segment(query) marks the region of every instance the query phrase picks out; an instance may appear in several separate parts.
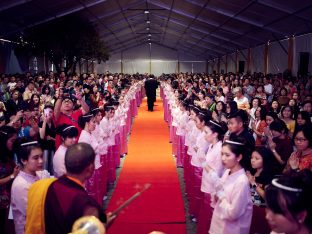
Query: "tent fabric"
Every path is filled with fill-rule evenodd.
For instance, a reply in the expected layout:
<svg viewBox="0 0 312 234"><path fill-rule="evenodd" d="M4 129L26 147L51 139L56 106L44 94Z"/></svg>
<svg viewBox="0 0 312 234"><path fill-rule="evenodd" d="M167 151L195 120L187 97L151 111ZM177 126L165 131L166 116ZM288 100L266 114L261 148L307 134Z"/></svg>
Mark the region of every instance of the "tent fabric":
<svg viewBox="0 0 312 234"><path fill-rule="evenodd" d="M233 54L229 54L228 57L228 72L234 72L235 74L236 70L235 57L236 56L234 52Z"/></svg>
<svg viewBox="0 0 312 234"><path fill-rule="evenodd" d="M299 35L310 32L312 27L312 20L310 16L312 12L312 2L308 0L295 1L265 0L252 1L248 0L178 0L165 1L161 0L88 0L81 1L73 0L56 1L52 0L30 0L26 1L16 0L2 0L0 4L0 38L9 38L13 35L20 34L26 29L71 14L79 14L89 19L92 23L97 25L101 36L105 39L112 54L147 43L148 34L151 34L151 43L165 46L174 50L195 56L203 61L210 60L235 51L253 47L272 41L285 39L285 36ZM271 67L272 71L278 69Z"/></svg>
<svg viewBox="0 0 312 234"><path fill-rule="evenodd" d="M288 54L286 53L288 49L288 40L284 40L279 42L276 42L269 44L269 50L268 61L269 67L268 72L273 74L280 73L284 72L287 68L288 66ZM286 51L286 52L282 49L284 48Z"/></svg>
<svg viewBox="0 0 312 234"><path fill-rule="evenodd" d="M295 48L293 61L294 67L294 72L296 75L298 70L300 59L300 53L303 52L308 52L310 53L309 66L309 72L312 73L312 60L311 56L312 50L312 34L308 34L310 35L299 36L295 38L295 44L294 48Z"/></svg>
<svg viewBox="0 0 312 234"><path fill-rule="evenodd" d="M252 61L251 67L251 71L254 72L262 72L264 68L264 45L260 45L262 46L258 46L252 49L251 61Z"/></svg>

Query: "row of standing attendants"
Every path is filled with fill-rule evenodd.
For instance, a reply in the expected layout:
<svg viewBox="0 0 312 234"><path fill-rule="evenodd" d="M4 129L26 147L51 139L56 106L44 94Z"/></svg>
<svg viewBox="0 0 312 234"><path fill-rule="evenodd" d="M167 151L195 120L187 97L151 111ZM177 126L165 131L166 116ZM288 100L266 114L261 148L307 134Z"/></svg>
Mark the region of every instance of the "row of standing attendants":
<svg viewBox="0 0 312 234"><path fill-rule="evenodd" d="M170 138L169 140L172 144L172 153L176 158L177 167L184 167L185 192L188 196L189 202L189 213L194 220L198 217L200 201L200 189L202 172L203 172L201 165L198 161L199 156L204 154L208 147L208 145L205 141L204 136L195 125L194 121L190 121L187 112L182 113L179 108L176 102L177 97L169 84L162 83L161 93L164 107L164 119L168 123L170 130ZM198 147L198 151L194 151L194 147Z"/></svg>
<svg viewBox="0 0 312 234"><path fill-rule="evenodd" d="M170 130L170 138L169 140L172 144L172 153L176 158L176 163L177 167L183 167L184 171L185 192L189 201L189 212L193 221L198 221L197 230L198 234L207 232L215 234L219 233L248 234L251 222L252 212L252 203L249 192L249 184L243 168L236 174L234 179L222 166L221 156L222 140L212 146L205 139L205 132L198 129L195 122L189 118L188 112L181 110L177 102L177 97L169 84L162 82L161 87L160 94L163 101L164 113L164 120L168 123ZM232 193L239 193L242 199L239 199L231 204L226 202L215 202L213 196L216 194L226 193L226 191L232 191L231 194L223 194L227 199L231 199ZM213 168L213 173L208 173L204 168L207 164ZM237 210L242 210L242 214Z"/></svg>
<svg viewBox="0 0 312 234"><path fill-rule="evenodd" d="M92 177L87 181L86 186L89 195L93 197L101 205L104 197L107 195L107 189L115 183L116 179L116 168L120 168L120 156L127 154L128 151L127 138L131 130L132 119L138 114L138 108L141 104L144 95L143 81L139 81L131 86L125 96L123 101L115 111L114 115L110 117L104 116L100 123L96 125L95 130L91 134L84 130L81 133L78 142L84 142L90 144L96 152L95 165L95 171Z"/></svg>

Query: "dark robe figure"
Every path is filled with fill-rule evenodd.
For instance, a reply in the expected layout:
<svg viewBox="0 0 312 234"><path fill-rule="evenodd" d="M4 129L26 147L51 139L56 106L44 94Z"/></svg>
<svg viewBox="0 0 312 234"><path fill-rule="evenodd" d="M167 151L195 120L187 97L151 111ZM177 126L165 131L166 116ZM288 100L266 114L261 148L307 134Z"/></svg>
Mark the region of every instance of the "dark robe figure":
<svg viewBox="0 0 312 234"><path fill-rule="evenodd" d="M145 89L147 98L148 110L149 111L153 111L154 103L156 100L156 90L158 87L158 83L154 78L154 76L150 76L145 82Z"/></svg>
<svg viewBox="0 0 312 234"><path fill-rule="evenodd" d="M65 157L65 165L67 173L63 176L56 180L52 178L37 181L30 187L28 195L28 203L26 219L26 234L37 233L56 234L66 234L71 232L74 222L78 219L84 216L94 216L104 223L106 222L106 216L101 206L91 197L88 194L84 187L84 183L91 177L94 172L95 164L94 166L95 154L93 149L89 144L83 143L78 143L68 148Z"/></svg>
<svg viewBox="0 0 312 234"><path fill-rule="evenodd" d="M99 215L99 219L104 223L106 222L106 217L103 210L97 202L91 197L87 193L83 186L75 181L68 176L61 177L50 185L47 193L45 205L45 228L46 234L64 233L65 234L70 233L73 225L76 220L81 217L85 215L86 210L91 208L96 209Z"/></svg>

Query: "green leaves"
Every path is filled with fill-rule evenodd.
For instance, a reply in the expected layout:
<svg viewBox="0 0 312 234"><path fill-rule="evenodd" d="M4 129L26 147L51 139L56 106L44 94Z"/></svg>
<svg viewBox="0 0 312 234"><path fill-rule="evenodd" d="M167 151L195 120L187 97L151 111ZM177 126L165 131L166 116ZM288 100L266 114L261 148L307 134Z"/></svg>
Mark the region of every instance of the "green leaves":
<svg viewBox="0 0 312 234"><path fill-rule="evenodd" d="M23 40L29 43L27 44L21 44L15 48L15 54L22 54L28 56L37 56L42 57L44 53L50 61L54 63L59 73L61 69L60 64L62 64L62 59L66 59L67 63L66 64L65 72L69 71L73 66L75 68L76 63L81 59L104 61L108 60L109 56L109 53L104 41L100 39L100 38L95 25L90 23L87 19L82 18L77 15L70 15L36 26L25 31Z"/></svg>

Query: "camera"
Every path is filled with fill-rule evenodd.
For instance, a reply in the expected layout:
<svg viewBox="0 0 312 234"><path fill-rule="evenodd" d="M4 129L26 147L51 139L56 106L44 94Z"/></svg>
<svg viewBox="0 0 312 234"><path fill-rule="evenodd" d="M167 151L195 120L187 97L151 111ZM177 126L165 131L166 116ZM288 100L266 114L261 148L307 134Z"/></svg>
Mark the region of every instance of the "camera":
<svg viewBox="0 0 312 234"><path fill-rule="evenodd" d="M69 98L70 96L70 94L68 93L63 93L63 98Z"/></svg>

